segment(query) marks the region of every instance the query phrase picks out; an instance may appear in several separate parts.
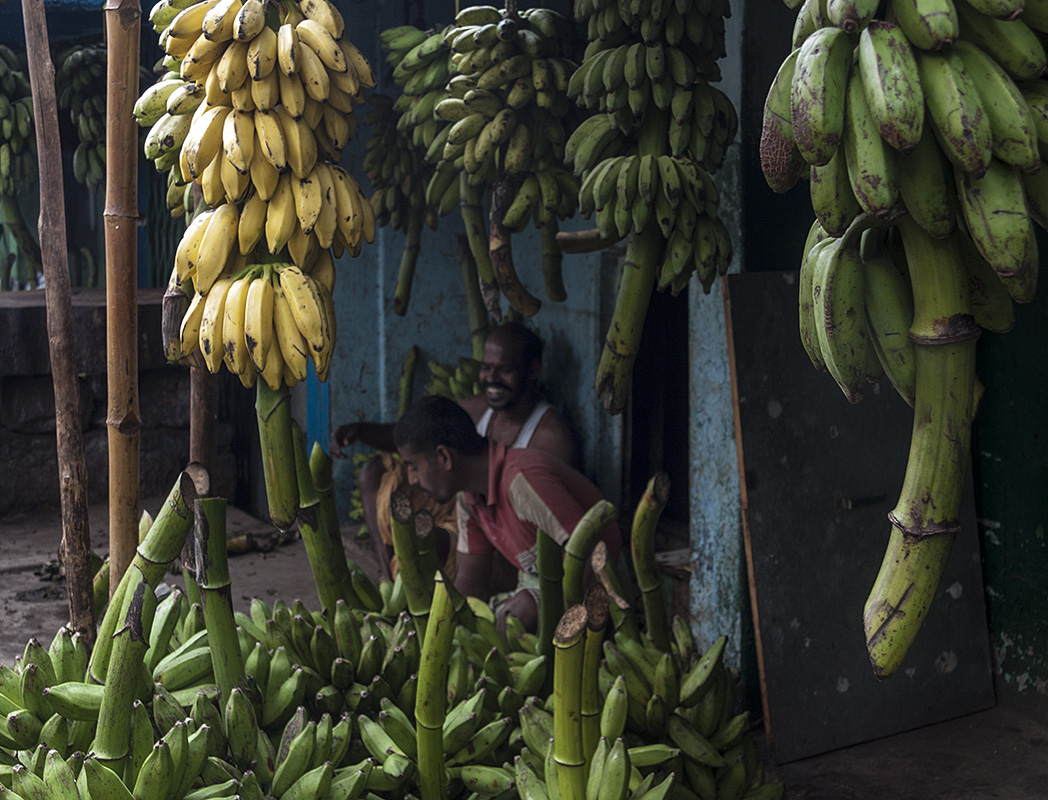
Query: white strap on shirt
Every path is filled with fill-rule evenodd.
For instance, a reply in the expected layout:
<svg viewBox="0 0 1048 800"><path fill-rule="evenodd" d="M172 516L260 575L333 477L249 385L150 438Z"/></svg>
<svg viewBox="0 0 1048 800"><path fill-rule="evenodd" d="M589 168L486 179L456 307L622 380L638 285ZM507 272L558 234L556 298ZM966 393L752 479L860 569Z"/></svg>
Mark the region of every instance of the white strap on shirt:
<svg viewBox="0 0 1048 800"><path fill-rule="evenodd" d="M542 418L548 410L553 407L546 400L540 400L531 414L521 428L515 440L509 447L514 448L527 448ZM482 436L487 436L494 410L489 407L478 421L476 425L477 432Z"/></svg>

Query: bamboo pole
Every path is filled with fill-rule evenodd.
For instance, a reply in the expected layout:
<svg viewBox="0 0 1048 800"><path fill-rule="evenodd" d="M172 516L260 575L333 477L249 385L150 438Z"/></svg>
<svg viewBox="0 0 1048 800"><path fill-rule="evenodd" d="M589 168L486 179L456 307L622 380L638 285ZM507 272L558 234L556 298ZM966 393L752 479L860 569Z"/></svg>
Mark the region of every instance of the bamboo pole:
<svg viewBox="0 0 1048 800"><path fill-rule="evenodd" d="M137 0L105 0L104 11L109 58L107 62L106 195L104 214L106 276L108 377L109 533L111 585L115 587L135 555L139 514L139 455L141 422L139 411L137 332L137 130L132 111L138 93L141 8Z"/></svg>
<svg viewBox="0 0 1048 800"><path fill-rule="evenodd" d="M66 236L61 152L57 136L58 123L53 64L50 58L44 0L23 0L23 10L38 149L40 188L39 236L43 250L47 327L55 401L57 452L62 522L61 560L66 570L70 628L83 636L89 645L94 641L95 621L87 499L87 477L80 412L80 396L76 370L70 282L65 244Z"/></svg>

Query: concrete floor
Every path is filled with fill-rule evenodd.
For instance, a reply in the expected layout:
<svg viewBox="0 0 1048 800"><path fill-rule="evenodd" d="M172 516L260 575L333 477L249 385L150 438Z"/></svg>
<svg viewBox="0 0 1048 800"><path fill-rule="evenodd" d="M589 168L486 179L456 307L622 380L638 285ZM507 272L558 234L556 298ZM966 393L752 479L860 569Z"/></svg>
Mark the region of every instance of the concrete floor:
<svg viewBox="0 0 1048 800"><path fill-rule="evenodd" d="M1048 729L1018 708L999 706L988 711L787 764L766 764L768 775L787 784L786 797L819 800L987 800L1040 800L1048 795ZM10 516L0 521L0 663L10 664L33 635L46 644L68 617L64 584L54 576L61 522L58 510ZM230 557L235 606L245 610L252 597L301 599L309 608L318 605L302 541L294 540L265 551L261 549ZM226 516L229 536L245 535L264 545L272 536L273 527L231 507ZM92 543L97 553L107 550L107 511L103 505L89 509ZM356 540L355 529L345 528L343 538L348 556L372 572L376 564L368 546ZM155 514L163 500L143 500L142 507ZM179 575L170 575L170 583L180 583ZM761 730L756 730L758 746L762 739Z"/></svg>

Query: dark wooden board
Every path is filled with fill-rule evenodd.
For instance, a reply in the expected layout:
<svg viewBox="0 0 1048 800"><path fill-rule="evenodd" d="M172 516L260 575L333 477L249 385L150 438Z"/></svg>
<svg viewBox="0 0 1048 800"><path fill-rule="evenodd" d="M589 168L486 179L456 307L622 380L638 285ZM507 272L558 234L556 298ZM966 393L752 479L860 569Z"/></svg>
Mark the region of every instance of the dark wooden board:
<svg viewBox="0 0 1048 800"><path fill-rule="evenodd" d="M728 282L739 437L745 485L745 526L766 727L772 759L782 763L985 709L995 702L979 548L970 480L963 498L962 525L934 603L918 637L897 674L884 682L875 678L866 653L862 622L863 605L878 571L891 528L886 516L896 503L905 472L913 414L885 379L868 389L861 404L849 405L829 374L815 372L803 349L797 331L796 271L733 275Z"/></svg>

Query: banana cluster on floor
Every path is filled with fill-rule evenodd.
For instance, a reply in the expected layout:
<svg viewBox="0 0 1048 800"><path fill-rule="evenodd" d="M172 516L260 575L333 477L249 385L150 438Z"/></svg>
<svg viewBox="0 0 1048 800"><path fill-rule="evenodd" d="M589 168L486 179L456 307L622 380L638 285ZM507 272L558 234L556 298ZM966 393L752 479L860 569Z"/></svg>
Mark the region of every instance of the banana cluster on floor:
<svg viewBox="0 0 1048 800"><path fill-rule="evenodd" d="M767 781L752 742L748 712L737 713L737 674L723 662L726 636L701 651L684 620L675 618L663 650L641 631L630 609L612 608L601 585L561 617L552 654L512 616L503 634L486 604L459 596L437 576L429 582L399 577L376 584L353 563L323 612L310 610L301 600L251 601L248 613L231 611L228 583L205 571L157 600L148 600L185 539L190 523L161 513L148 530L127 578L123 579L99 631L136 648L132 656L87 651L82 638L62 627L47 646L32 638L13 666L0 665L0 794L13 800L206 800L232 797L287 800L355 800L359 798L564 798L777 800L783 785ZM125 736L103 729L114 696L127 705ZM418 514L407 530L418 546L418 567L428 563ZM240 668L226 693L219 687L231 647ZM440 787L429 784L425 767L435 756L443 771ZM216 608L224 603L236 628L222 629ZM199 525L193 529L196 552L206 546ZM574 765L565 760L566 748L583 753ZM141 639L122 637L121 618ZM103 756L102 736L117 755ZM562 633L574 621L573 636Z"/></svg>
<svg viewBox="0 0 1048 800"><path fill-rule="evenodd" d="M783 193L807 177L815 219L802 252L799 286L799 324L802 342L814 366L832 376L850 402L860 402L865 387L885 376L916 415L907 470L898 504L889 515L892 531L882 567L866 605L864 623L872 665L881 678L895 673L926 616L959 526L959 507L972 421L983 389L975 375L975 342L982 329L1005 333L1014 323L1013 302L1030 302L1036 289L1039 260L1034 224L1048 225L1048 170L1043 168L1048 138L1048 54L1048 3L1043 0L830 0L787 0L798 11L790 51L771 84L764 107L760 152L765 177L771 189Z"/></svg>
<svg viewBox="0 0 1048 800"><path fill-rule="evenodd" d="M144 151L160 171L169 171L168 206L175 212L197 210L192 190L197 187L208 209L194 214L176 251L177 283L191 282L194 290L181 327L181 358L199 347L208 368L216 372L223 363L249 387L260 373L272 390L304 380L310 359L324 381L334 345L334 262L344 251L357 256L364 242L373 241L375 221L372 206L352 176L337 164L355 126L354 108L364 102L363 90L376 84L370 65L346 36L343 17L327 0L263 3L258 0L206 0L188 5L184 0L161 0L149 15L167 55L162 64L168 71L138 101L134 111L140 124L149 127Z"/></svg>
<svg viewBox="0 0 1048 800"><path fill-rule="evenodd" d="M20 57L9 46L0 44L0 196L13 196L32 184L36 175L36 143L33 119L33 107L30 84Z"/></svg>

